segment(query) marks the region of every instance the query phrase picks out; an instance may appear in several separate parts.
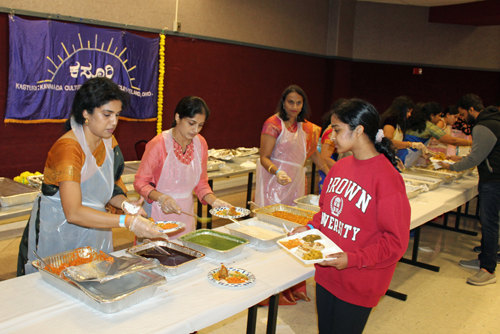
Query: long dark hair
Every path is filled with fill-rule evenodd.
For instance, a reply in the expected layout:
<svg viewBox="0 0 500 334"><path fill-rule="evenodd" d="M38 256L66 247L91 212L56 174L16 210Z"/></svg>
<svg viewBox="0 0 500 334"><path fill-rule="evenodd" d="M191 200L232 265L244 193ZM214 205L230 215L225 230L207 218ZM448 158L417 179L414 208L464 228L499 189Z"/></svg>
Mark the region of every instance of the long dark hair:
<svg viewBox="0 0 500 334"><path fill-rule="evenodd" d="M380 116L374 106L364 100L358 99L351 99L346 102L342 103L339 107L334 110L333 113L341 122L347 124L352 132L359 125L364 126L364 132L374 145L376 150L381 153L395 166L397 166L396 153L396 149L390 140L384 136L380 142L376 142L376 137L379 130Z"/></svg>
<svg viewBox="0 0 500 334"><path fill-rule="evenodd" d="M96 77L85 82L78 90L73 101L71 115L77 124L84 125L85 119L82 112L86 110L89 114L93 114L95 108L98 108L112 101L117 100L122 102L122 110L125 110L128 106L130 98L129 94L121 90L116 83L109 79L104 77ZM65 128L69 131L71 128L69 117L65 124Z"/></svg>
<svg viewBox="0 0 500 334"><path fill-rule="evenodd" d="M380 127L382 128L384 127L384 123L387 118L394 117L396 120L396 124L400 127L403 134L407 133L406 132L407 126L406 119L407 121L407 115L408 111L414 109L414 103L410 97L406 96L400 96L395 98L391 105L381 116L381 120Z"/></svg>
<svg viewBox="0 0 500 334"><path fill-rule="evenodd" d="M204 100L199 97L195 96L186 96L181 99L177 105L175 109L174 115L174 119L171 127L176 127L177 123L175 119L175 114L178 114L180 119L187 117L192 118L197 114L204 114L206 118L204 120L208 120L210 113L210 111Z"/></svg>
<svg viewBox="0 0 500 334"><path fill-rule="evenodd" d="M304 122L307 116L309 116L310 110L307 97L305 93L299 86L295 85L291 85L285 89L278 104L276 111L281 119L284 121L290 120L289 119L283 106L285 102L286 98L290 93L294 92L300 95L303 99L303 104L301 112L297 116L296 122Z"/></svg>
<svg viewBox="0 0 500 334"><path fill-rule="evenodd" d="M411 116L408 118L407 125L407 129L410 130L417 131L418 133L422 133L426 128L427 127L426 122L431 120L429 115L428 117L428 113L424 111L425 104L423 103L417 103L417 104L412 112Z"/></svg>

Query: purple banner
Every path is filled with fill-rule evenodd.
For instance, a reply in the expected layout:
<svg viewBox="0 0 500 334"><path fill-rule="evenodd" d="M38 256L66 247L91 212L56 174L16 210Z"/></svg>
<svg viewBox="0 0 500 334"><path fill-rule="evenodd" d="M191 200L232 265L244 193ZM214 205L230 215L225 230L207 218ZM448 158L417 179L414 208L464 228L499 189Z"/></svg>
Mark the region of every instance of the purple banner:
<svg viewBox="0 0 500 334"><path fill-rule="evenodd" d="M20 122L24 123L43 122L55 122L69 118L72 103L76 91L84 82L93 77L108 77L119 85L121 89L131 94L131 106L120 115L125 118L144 120L152 120L156 118L157 107L158 61L159 38L145 38L123 31L90 27L84 25L45 20L32 21L9 15L9 75L7 104L5 122Z"/></svg>

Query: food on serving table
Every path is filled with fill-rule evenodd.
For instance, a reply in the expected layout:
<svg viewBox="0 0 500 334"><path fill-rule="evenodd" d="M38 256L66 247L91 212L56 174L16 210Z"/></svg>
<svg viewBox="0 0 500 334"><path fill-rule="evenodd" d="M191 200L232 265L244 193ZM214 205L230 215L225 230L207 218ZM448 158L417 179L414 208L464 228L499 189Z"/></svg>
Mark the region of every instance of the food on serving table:
<svg viewBox="0 0 500 334"><path fill-rule="evenodd" d="M136 255L147 258L153 258L158 259L161 264L167 266L171 267L180 265L184 263L192 260L196 258L195 256L189 255L174 249L163 246L157 246L167 251L170 255L165 254L160 252L154 248L145 249L145 250L137 252Z"/></svg>
<svg viewBox="0 0 500 334"><path fill-rule="evenodd" d="M311 235L306 235L306 236L302 238L305 242L314 242L316 240L320 240L321 238L321 236L313 234L309 234Z"/></svg>
<svg viewBox="0 0 500 334"><path fill-rule="evenodd" d="M435 154L432 158L436 160L446 160L446 155L442 152L438 152L440 153Z"/></svg>
<svg viewBox="0 0 500 334"><path fill-rule="evenodd" d="M241 227L237 230L237 231L251 236L262 240L268 240L279 237L279 236L283 235L283 233L279 233L275 231L269 230L258 226L250 225L246 225Z"/></svg>
<svg viewBox="0 0 500 334"><path fill-rule="evenodd" d="M223 265L221 265L221 269L213 274L213 278L218 281L220 281L225 283L236 284L245 283L249 281L249 280L248 276L239 272L235 271L228 271L226 267Z"/></svg>
<svg viewBox="0 0 500 334"><path fill-rule="evenodd" d="M287 220L302 225L306 225L311 219L308 217L298 215L283 211L275 211L271 214L275 217Z"/></svg>
<svg viewBox="0 0 500 334"><path fill-rule="evenodd" d="M219 215L230 216L236 216L240 214L241 213L237 212L235 207L234 206L229 209L219 211L218 213Z"/></svg>
<svg viewBox="0 0 500 334"><path fill-rule="evenodd" d="M236 241L224 238L206 234L200 234L188 239L188 241L203 246L221 251L225 251L236 247L242 244Z"/></svg>
<svg viewBox="0 0 500 334"><path fill-rule="evenodd" d="M174 223L157 223L156 225L160 228L164 230L166 230L178 227L178 225Z"/></svg>
<svg viewBox="0 0 500 334"><path fill-rule="evenodd" d="M44 269L49 271L59 276L63 270L69 267L76 266L89 263L93 261L106 261L111 263L115 262L114 261L113 257L106 254L102 251L100 251L97 253L91 253L85 257L81 257L78 250L75 250L66 257L73 259L67 262L64 262L58 266L50 265L44 267Z"/></svg>
<svg viewBox="0 0 500 334"><path fill-rule="evenodd" d="M295 239L291 239L287 241L279 241L282 245L288 249L291 249L297 247L303 243L297 238Z"/></svg>

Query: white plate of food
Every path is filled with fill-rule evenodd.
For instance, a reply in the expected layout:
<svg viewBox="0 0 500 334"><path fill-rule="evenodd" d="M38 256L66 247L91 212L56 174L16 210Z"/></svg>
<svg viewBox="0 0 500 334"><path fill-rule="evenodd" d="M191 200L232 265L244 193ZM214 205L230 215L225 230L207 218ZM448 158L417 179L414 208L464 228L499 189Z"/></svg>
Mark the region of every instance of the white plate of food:
<svg viewBox="0 0 500 334"><path fill-rule="evenodd" d="M434 169L439 169L443 167L438 163L441 162L451 165L455 163L455 161L446 159L440 159L432 158L431 156L430 161L432 162Z"/></svg>
<svg viewBox="0 0 500 334"><path fill-rule="evenodd" d="M320 231L317 229L311 229L279 240L277 241L278 245L301 261L306 264L312 264L321 262L327 259L325 255L342 252L342 249Z"/></svg>
<svg viewBox="0 0 500 334"><path fill-rule="evenodd" d="M222 218L240 218L248 216L250 214L250 210L245 208L239 207L221 207L217 208L213 208L210 210L210 214L217 217Z"/></svg>
<svg viewBox="0 0 500 334"><path fill-rule="evenodd" d="M153 223L162 229L162 233L172 233L177 231L185 227L185 225L183 222L173 221L157 221Z"/></svg>
<svg viewBox="0 0 500 334"><path fill-rule="evenodd" d="M221 267L213 269L208 273L207 277L211 282L220 286L232 288L239 288L246 287L254 283L256 279L254 275L250 272L246 270L238 268L226 268L223 264Z"/></svg>

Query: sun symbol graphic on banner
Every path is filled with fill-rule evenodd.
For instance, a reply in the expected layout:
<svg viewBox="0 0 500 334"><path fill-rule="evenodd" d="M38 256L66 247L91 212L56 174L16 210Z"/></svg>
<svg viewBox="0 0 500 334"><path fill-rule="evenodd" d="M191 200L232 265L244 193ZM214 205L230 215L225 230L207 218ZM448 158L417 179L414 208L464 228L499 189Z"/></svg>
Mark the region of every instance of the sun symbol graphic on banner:
<svg viewBox="0 0 500 334"><path fill-rule="evenodd" d="M65 67L66 63L70 61L73 56L80 52L85 51L102 52L109 56L116 58L124 69L131 87L132 89L140 91L140 88L133 85L134 78L129 73L137 67L135 65L129 68L127 66L128 59L121 59L122 55L126 52L127 48L126 47L117 55L118 47L116 47L112 50L113 39L112 37L106 50L103 42L99 48L98 43L98 37L96 33L95 37L94 46L91 46L90 40L87 40L87 46L84 46L80 33L78 35L80 43L80 47L76 49L74 44L71 45L73 50L72 53L68 52L68 48L61 42L63 48L66 56L64 59L59 55L57 56L60 62L59 64L56 64L54 60L47 56L47 58L55 68L55 70L46 70L53 76L49 79L39 81L36 83L41 83L52 82L61 68ZM108 64L102 68L98 68L93 71L92 64L88 62L88 66L84 66L77 61L74 66L69 66L71 77L78 78L79 75L84 76L88 79L96 77L106 77L110 79L114 76L114 67Z"/></svg>

